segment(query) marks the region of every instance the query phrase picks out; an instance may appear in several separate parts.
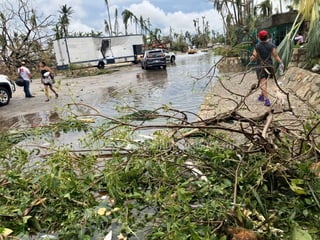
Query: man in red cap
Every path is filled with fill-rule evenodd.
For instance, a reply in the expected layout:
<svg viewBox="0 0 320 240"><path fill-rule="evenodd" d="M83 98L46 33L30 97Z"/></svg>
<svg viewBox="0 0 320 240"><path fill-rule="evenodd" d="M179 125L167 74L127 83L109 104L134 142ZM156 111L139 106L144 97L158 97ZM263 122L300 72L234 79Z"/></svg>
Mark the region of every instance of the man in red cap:
<svg viewBox="0 0 320 240"><path fill-rule="evenodd" d="M257 65L256 72L260 87L262 92L258 99L260 101L264 101L264 106L269 106L271 105L270 101L268 97L267 86L267 79L273 76L275 71L274 72L272 57L280 64L282 64L281 68L283 69L283 65L282 61L277 52L275 45L269 41L269 33L265 30L261 30L258 34L259 42L254 49L251 58L250 56L250 61L257 60Z"/></svg>

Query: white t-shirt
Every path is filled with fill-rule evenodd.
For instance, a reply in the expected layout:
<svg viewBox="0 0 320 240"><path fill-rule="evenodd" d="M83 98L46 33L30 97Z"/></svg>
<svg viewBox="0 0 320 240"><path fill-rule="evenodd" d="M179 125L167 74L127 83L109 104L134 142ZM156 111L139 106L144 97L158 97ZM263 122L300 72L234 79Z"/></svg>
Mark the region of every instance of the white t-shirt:
<svg viewBox="0 0 320 240"><path fill-rule="evenodd" d="M21 66L18 70L18 72L22 78L26 81L30 81L30 79L29 75L31 74L29 69L27 67L23 66Z"/></svg>

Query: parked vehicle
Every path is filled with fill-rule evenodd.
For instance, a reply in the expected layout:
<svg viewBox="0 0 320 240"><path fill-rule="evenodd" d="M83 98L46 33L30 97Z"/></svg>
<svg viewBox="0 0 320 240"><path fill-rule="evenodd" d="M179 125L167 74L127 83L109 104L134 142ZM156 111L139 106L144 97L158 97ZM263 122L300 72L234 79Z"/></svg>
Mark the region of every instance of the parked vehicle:
<svg viewBox="0 0 320 240"><path fill-rule="evenodd" d="M193 46L191 47L190 45L188 48L188 52L187 50L188 54L193 54L197 53L197 49Z"/></svg>
<svg viewBox="0 0 320 240"><path fill-rule="evenodd" d="M141 60L141 68L144 69L148 70L148 69L156 67L166 69L166 56L163 49L153 49L151 50L146 50Z"/></svg>
<svg viewBox="0 0 320 240"><path fill-rule="evenodd" d="M170 63L174 63L176 59L175 53L167 50L164 50L165 55L166 57L166 61Z"/></svg>
<svg viewBox="0 0 320 240"><path fill-rule="evenodd" d="M53 41L54 50L57 64L57 69L67 69L71 65L92 66L96 66L101 69L105 67L105 64L109 64L121 62L133 62L138 63L137 56L142 53L143 39L142 35L129 35L127 36L97 37L69 37L58 39Z"/></svg>
<svg viewBox="0 0 320 240"><path fill-rule="evenodd" d="M0 106L3 106L9 104L11 97L12 99L13 93L14 91L15 93L16 88L14 83L8 78L8 76L0 74Z"/></svg>
<svg viewBox="0 0 320 240"><path fill-rule="evenodd" d="M175 53L167 50L166 49L162 50L164 51L166 58L167 63L174 63L176 59ZM142 62L141 61L143 57L144 53L143 51L142 53L137 55L137 58L138 62Z"/></svg>

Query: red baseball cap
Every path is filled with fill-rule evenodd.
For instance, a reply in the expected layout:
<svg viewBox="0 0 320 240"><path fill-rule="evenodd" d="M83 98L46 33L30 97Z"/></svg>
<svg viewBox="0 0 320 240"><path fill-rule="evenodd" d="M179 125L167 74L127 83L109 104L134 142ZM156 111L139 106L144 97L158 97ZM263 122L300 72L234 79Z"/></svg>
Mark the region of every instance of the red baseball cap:
<svg viewBox="0 0 320 240"><path fill-rule="evenodd" d="M261 40L266 38L267 35L268 37L268 32L265 30L261 30L258 34L258 38Z"/></svg>

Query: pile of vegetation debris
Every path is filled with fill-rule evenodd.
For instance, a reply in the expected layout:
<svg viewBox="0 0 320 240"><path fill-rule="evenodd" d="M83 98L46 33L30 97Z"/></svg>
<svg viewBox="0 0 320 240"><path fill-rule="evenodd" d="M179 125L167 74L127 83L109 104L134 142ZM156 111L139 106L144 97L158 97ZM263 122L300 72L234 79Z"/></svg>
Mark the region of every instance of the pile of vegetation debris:
<svg viewBox="0 0 320 240"><path fill-rule="evenodd" d="M245 144L237 145L220 130L229 131L218 124L223 121L245 121L235 113L216 116L205 121L189 121L186 113L165 106L152 114L164 119L164 123L155 125L144 120L121 118L117 119L98 114L84 117L75 113L70 118L39 128L2 131L0 138L0 187L0 238L17 239L220 239L315 239L319 236L320 184L319 145L315 140L319 133L319 115L315 115L304 122L303 129L298 135L288 127L271 125L267 131L273 135L272 140L262 136L264 119L245 119L251 126L251 132L243 129L229 129L243 134L249 141ZM78 143L68 144L59 144L60 136L80 132ZM152 134L147 138L142 138L141 130L152 130ZM203 134L192 134L196 131Z"/></svg>

